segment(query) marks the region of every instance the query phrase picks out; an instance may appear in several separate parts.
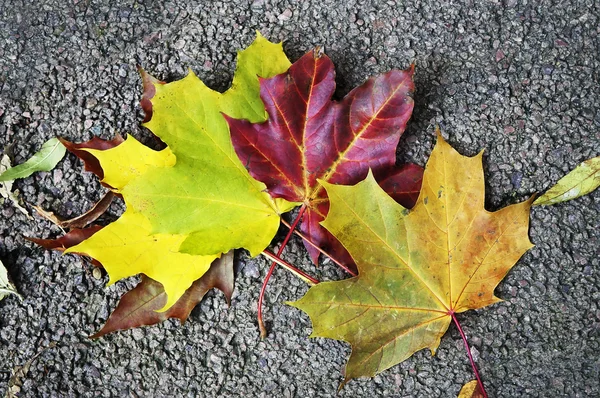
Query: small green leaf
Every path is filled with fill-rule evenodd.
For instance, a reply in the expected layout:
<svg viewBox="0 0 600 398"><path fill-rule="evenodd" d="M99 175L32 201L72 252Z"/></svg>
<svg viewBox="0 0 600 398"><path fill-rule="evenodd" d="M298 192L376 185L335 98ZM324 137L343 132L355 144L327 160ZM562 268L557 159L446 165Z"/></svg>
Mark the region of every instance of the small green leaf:
<svg viewBox="0 0 600 398"><path fill-rule="evenodd" d="M585 161L578 166L564 177L560 179L556 185L550 189L542 196L535 200L534 205L550 205L563 202L568 201L592 192L600 186L600 156L593 158Z"/></svg>
<svg viewBox="0 0 600 398"><path fill-rule="evenodd" d="M9 294L14 294L22 300L22 296L16 291L16 289L9 280L8 276L7 271L3 265L3 264L0 260L0 301Z"/></svg>
<svg viewBox="0 0 600 398"><path fill-rule="evenodd" d="M0 175L0 181L5 181L14 180L20 178L25 178L38 171L51 171L63 157L65 153L65 146L56 138L52 138L44 144L40 150L24 163L9 169Z"/></svg>

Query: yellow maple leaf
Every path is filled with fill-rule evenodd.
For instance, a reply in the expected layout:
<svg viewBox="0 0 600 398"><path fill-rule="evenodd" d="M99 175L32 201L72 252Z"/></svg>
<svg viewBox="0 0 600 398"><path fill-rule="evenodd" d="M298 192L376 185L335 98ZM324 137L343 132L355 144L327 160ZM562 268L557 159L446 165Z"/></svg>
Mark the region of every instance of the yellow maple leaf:
<svg viewBox="0 0 600 398"><path fill-rule="evenodd" d="M109 273L111 284L121 278L142 273L163 284L168 299L163 311L175 303L193 283L205 273L214 259L234 248L247 248L252 255L257 255L270 243L279 226L279 215L297 204L269 197L264 184L252 178L235 153L222 112L257 122L265 120L266 113L259 95L258 76L266 78L286 71L290 64L280 44L273 44L257 33L257 37L249 48L238 53L238 64L231 88L224 93L211 90L191 72L182 80L164 84L144 73L146 88L143 105L152 117L145 125L169 146L163 151L153 151L131 137L116 146L101 150L79 145L76 150L86 152L98 162L104 183L123 196L127 209L119 219L79 244L64 251L89 255L102 263Z"/></svg>
<svg viewBox="0 0 600 398"><path fill-rule="evenodd" d="M178 252L178 248L185 239L187 235L163 234L151 234L151 224L146 217L129 208L121 216L118 220L97 232L89 238L77 245L65 250L65 253L80 253L85 254L99 261L108 272L110 285L121 279L142 273L162 284L168 299L161 311L168 309L181 297L193 282L198 279L209 269L210 265L219 255L203 256L191 255Z"/></svg>
<svg viewBox="0 0 600 398"><path fill-rule="evenodd" d="M127 136L124 142L113 148L106 150L84 148L78 149L87 152L98 160L104 173L103 182L113 188L118 192L132 180L146 173L150 169L156 168L171 167L176 163L176 159L170 148L166 148L161 151L155 151L142 144L132 136Z"/></svg>
<svg viewBox="0 0 600 398"><path fill-rule="evenodd" d="M372 376L404 360L417 351L426 348L435 352L455 313L483 307L499 301L493 294L494 289L514 264L532 245L528 237L528 225L531 200L493 212L484 209L484 178L480 154L472 158L461 156L438 135L438 140L425 169L420 195L414 208L408 210L399 205L380 188L371 174L363 181L353 186L340 186L324 183L331 202L331 209L323 224L348 250L358 264L359 276L342 281L321 283L311 288L303 298L290 304L310 314L313 325L312 337L326 337L346 341L352 345L352 353L346 368L345 380L363 376Z"/></svg>

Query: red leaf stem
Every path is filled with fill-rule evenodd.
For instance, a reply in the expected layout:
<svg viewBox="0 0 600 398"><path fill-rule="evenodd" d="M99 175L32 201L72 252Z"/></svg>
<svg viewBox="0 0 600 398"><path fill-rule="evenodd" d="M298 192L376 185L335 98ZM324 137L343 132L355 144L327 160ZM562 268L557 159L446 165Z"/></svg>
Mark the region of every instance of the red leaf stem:
<svg viewBox="0 0 600 398"><path fill-rule="evenodd" d="M457 327L460 334L463 340L467 353L471 365L477 381L478 381L482 393L484 398L488 398L486 391L483 384L476 366L471 353L466 337L460 324L454 312L450 312L454 322Z"/></svg>
<svg viewBox="0 0 600 398"><path fill-rule="evenodd" d="M353 276L359 275L354 271L347 267L341 262L334 258L331 254L324 250L314 243L306 236L297 230L293 229L291 225L282 219L282 223L286 226L291 230L293 230L293 233L300 237L306 243L328 258L347 272Z"/></svg>
<svg viewBox="0 0 600 398"><path fill-rule="evenodd" d="M261 338L264 339L267 335L267 331L264 324L263 320L262 311L262 305L267 286L269 281L276 266L277 262L273 261L266 275L262 285L257 304L258 310L257 318L260 331ZM289 230L277 253L277 257L280 257L284 249L292 235L296 227L302 218L304 213L306 209L306 205L302 205L297 216ZM309 279L311 278L308 275L305 276Z"/></svg>

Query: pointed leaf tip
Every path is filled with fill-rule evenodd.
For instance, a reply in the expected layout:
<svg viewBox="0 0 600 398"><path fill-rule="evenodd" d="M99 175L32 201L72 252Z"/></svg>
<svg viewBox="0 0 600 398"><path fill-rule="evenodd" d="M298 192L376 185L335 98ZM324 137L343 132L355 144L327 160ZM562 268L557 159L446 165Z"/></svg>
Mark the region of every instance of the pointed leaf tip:
<svg viewBox="0 0 600 398"><path fill-rule="evenodd" d="M224 292L226 299L230 300L233 289L233 251L224 255L212 263L208 272L195 282L172 307L165 311L159 310L166 301L166 294L162 284L142 274L141 281L136 287L124 295L102 329L89 338L93 339L98 338L106 334L121 330L125 330L136 327L156 324L170 318L178 318L182 324L187 320L193 309L203 298L210 289L217 288Z"/></svg>
<svg viewBox="0 0 600 398"><path fill-rule="evenodd" d="M62 252L81 243L103 228L102 226L94 225L89 227L81 229L75 228L70 231L62 237L54 239L43 239L28 237L24 237L25 239L30 241L47 249L60 251Z"/></svg>
<svg viewBox="0 0 600 398"><path fill-rule="evenodd" d="M142 79L142 90L143 88L142 97L140 100L140 105L144 113L144 118L142 122L144 124L150 121L152 117L153 110L152 109L152 100L156 93L156 84L165 84L165 82L157 79L151 75L143 68L139 67L138 70Z"/></svg>
<svg viewBox="0 0 600 398"><path fill-rule="evenodd" d="M119 134L116 134L112 140L105 140L98 137L94 137L88 141L80 143L74 143L62 138L58 138L68 151L75 155L84 162L84 168L85 170L94 174L101 180L104 178L104 171L101 166L100 161L91 153L86 149L90 149L104 151L118 146L126 140Z"/></svg>

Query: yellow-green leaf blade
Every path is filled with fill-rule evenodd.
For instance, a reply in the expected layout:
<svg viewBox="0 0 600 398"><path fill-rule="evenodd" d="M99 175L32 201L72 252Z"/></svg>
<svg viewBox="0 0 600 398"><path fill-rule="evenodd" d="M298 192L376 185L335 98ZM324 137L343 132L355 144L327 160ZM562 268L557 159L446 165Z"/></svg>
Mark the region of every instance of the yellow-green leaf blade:
<svg viewBox="0 0 600 398"><path fill-rule="evenodd" d="M488 212L484 207L484 193L485 188L481 154L470 158L461 155L446 142L438 132L438 140L426 165L421 192L417 201L406 222L408 242L411 252L411 265L422 277L430 288L442 295L447 308L457 312L484 307L500 300L493 295L493 290L514 264L532 245L528 237L528 226L530 201L510 206L494 213Z"/></svg>
<svg viewBox="0 0 600 398"><path fill-rule="evenodd" d="M600 186L600 156L584 161L564 177L559 180L556 185L551 188L542 196L535 200L534 205L550 205L559 203L574 199L592 192Z"/></svg>
<svg viewBox="0 0 600 398"><path fill-rule="evenodd" d="M246 247L253 255L257 255L269 244L279 225L279 215L297 204L270 199L264 184L252 178L235 153L229 134L229 128L221 113L225 112L256 121L264 120L266 114L258 93L258 77L268 77L285 71L290 65L279 44L272 44L259 35L254 43L247 49L239 53L238 67L231 88L224 94L211 90L192 73L182 80L167 84L154 84L154 95L150 100L152 104L152 119L145 125L167 143L177 158L175 166L152 171L133 180L121 190L126 203L147 216L151 223L153 233L169 233L190 235L180 250L192 254L205 255L226 252L234 248Z"/></svg>
<svg viewBox="0 0 600 398"><path fill-rule="evenodd" d="M0 175L0 182L13 180L21 178L25 178L38 171L51 171L63 157L65 153L66 149L62 143L56 138L52 138L43 144L42 148L29 159L25 162L19 165L10 168Z"/></svg>
<svg viewBox="0 0 600 398"><path fill-rule="evenodd" d="M238 52L237 65L232 86L221 98L220 104L222 112L231 117L238 119L246 119L254 123L265 121L267 117L263 102L259 99L260 87L257 75L263 78L271 77L283 73L288 70L291 64L287 57L282 56L283 50L282 43L272 43L266 39L257 30L257 36L253 43L245 50Z"/></svg>
<svg viewBox="0 0 600 398"><path fill-rule="evenodd" d="M292 304L308 313L313 323L314 336L328 337L346 341L352 345L352 353L346 369L346 379L362 376L371 376L406 359L416 351L425 348L435 351L451 320L451 314L488 305L498 300L493 294L494 288L523 253L532 246L528 236L528 215L532 200L491 213L484 209L484 182L480 155L472 158L461 156L438 135L438 141L425 168L422 190L415 206L410 212L398 205L381 190L370 173L364 181L350 187L324 184L331 202L329 214L323 224L348 250L358 264L359 276L345 281L324 283L313 286L303 298Z"/></svg>
<svg viewBox="0 0 600 398"><path fill-rule="evenodd" d="M292 305L305 311L313 321L313 337L328 337L349 342L352 346L352 353L346 369L346 379L363 376L372 376L406 359L415 351L426 348L435 351L451 320L448 310L435 294L418 294L428 288L417 274L411 269L409 263L409 251L404 220L408 211L398 204L381 189L370 172L365 180L352 187L323 183L332 204L327 217L321 224L343 243L357 263L360 276L345 281L321 283L311 288L305 296Z"/></svg>
<svg viewBox="0 0 600 398"><path fill-rule="evenodd" d="M313 324L313 332L311 337L325 337L345 341L351 344L352 350L345 372L346 380L364 376L373 376L411 356L416 351L428 348L434 353L452 318L442 308L434 309L436 302L429 297L411 293L421 287L411 275L404 270L381 268L377 275L370 274L338 282L323 282L311 288L305 296L291 305L304 311L310 316ZM374 286L386 286L382 289Z"/></svg>
<svg viewBox="0 0 600 398"><path fill-rule="evenodd" d="M155 151L147 147L136 140L133 136L129 135L122 143L112 148L104 150L82 148L81 150L92 154L99 162L104 174L102 181L117 190L121 189L134 179L146 173L151 169L159 167L161 168L173 166L176 162L175 157L172 152L168 147L160 151Z"/></svg>
<svg viewBox="0 0 600 398"><path fill-rule="evenodd" d="M79 244L67 249L64 253L78 253L87 255L99 261L109 274L110 279L109 284L115 283L117 280L142 273L162 284L168 297L164 310L168 309L181 297L194 281L200 278L209 268L211 263L219 255L205 256L194 256L177 252L179 247L185 238L185 235L154 234L150 232L150 223L143 215L128 208L125 213L116 221L110 224Z"/></svg>
<svg viewBox="0 0 600 398"><path fill-rule="evenodd" d="M361 278L366 278L368 274L394 272L393 277L385 282L386 288L381 291L385 293L383 302L392 303L407 307L412 306L446 312L450 309L443 300L441 292L431 290L429 285L422 275L422 270L415 269L410 257L410 251L405 221L408 211L392 199L379 185L370 172L366 179L353 186L346 186L323 183L331 202L331 206L327 217L321 224L340 240L356 261ZM403 296L409 291L425 289L428 294Z"/></svg>

